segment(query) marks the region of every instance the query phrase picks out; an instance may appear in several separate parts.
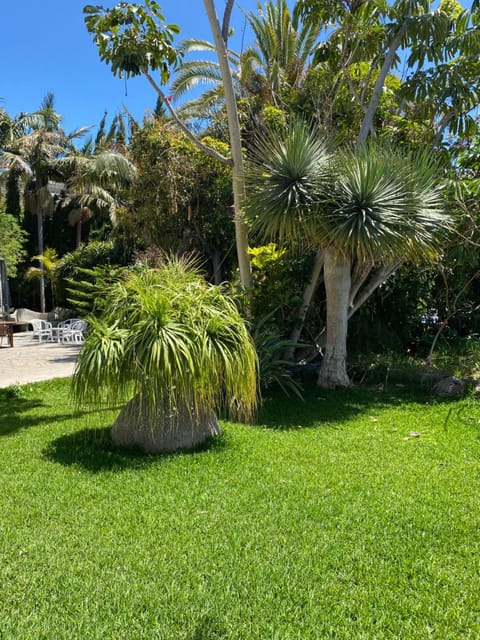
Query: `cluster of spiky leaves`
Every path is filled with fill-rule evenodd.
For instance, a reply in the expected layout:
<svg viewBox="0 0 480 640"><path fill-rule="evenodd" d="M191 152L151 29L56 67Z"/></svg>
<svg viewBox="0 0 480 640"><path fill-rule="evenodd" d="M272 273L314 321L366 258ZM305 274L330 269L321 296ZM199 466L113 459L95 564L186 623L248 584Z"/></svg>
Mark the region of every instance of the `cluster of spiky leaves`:
<svg viewBox="0 0 480 640"><path fill-rule="evenodd" d="M324 137L313 128L297 120L283 131L275 130L263 135L258 139L249 175L249 193L246 214L254 231L264 241L296 242L307 237L312 244L335 247L337 252L371 263L395 260L416 260L438 253L440 235L449 227L449 218L444 211L439 173L432 156L424 152L416 155L402 153L372 142L359 147L329 153Z"/></svg>
<svg viewBox="0 0 480 640"><path fill-rule="evenodd" d="M330 163L330 155L324 138L300 120L296 121L284 131L272 129L259 136L247 176L247 194L246 215L250 222L253 232L266 241L298 241L312 236L312 215L318 208L318 200L323 191L323 185L329 181Z"/></svg>
<svg viewBox="0 0 480 640"><path fill-rule="evenodd" d="M73 392L78 402L108 403L125 402L139 394L153 417L173 416L181 410L190 412L192 416L216 411L243 419L249 419L256 408L257 378L257 360L255 350L247 329L234 303L216 287L208 285L187 260L170 259L158 269L146 269L128 272L104 293L105 303L100 317L89 317L90 330L79 357L73 381Z"/></svg>
<svg viewBox="0 0 480 640"><path fill-rule="evenodd" d="M448 226L449 220L445 214L438 172L431 156L426 153L404 155L387 148L370 143L360 148L344 151L339 155L335 179L325 192L323 210L319 212L319 236L323 244L333 245L344 254L357 257L360 261L379 262L399 259L415 261L437 254L440 244L438 239Z"/></svg>

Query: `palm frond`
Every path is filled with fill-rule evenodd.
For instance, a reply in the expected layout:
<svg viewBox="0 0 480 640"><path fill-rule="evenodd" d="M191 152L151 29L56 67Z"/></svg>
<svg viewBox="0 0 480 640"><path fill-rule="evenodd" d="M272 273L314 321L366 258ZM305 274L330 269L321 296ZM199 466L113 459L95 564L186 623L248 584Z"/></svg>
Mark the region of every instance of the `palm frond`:
<svg viewBox="0 0 480 640"><path fill-rule="evenodd" d="M187 61L182 64L174 80L171 84L171 89L172 95L176 98L180 97L197 86L214 84L215 85L221 83L221 72L218 63L209 61Z"/></svg>

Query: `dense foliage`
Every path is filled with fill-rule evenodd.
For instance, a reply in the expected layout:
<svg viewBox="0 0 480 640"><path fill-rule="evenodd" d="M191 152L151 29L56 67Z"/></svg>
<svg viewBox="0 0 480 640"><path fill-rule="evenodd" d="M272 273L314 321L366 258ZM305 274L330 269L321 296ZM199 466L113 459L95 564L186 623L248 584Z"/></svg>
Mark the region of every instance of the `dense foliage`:
<svg viewBox="0 0 480 640"><path fill-rule="evenodd" d="M441 336L448 337L475 331L478 323L478 215L479 137L475 111L478 100L479 7L467 10L453 0L443 0L437 7L422 1L331 3L320 0L266 0L257 11L245 15L254 37L241 52L227 51L245 159L250 162L259 133L280 132L297 118L322 123L322 135L332 141L335 152L362 144L373 134L387 148L407 154L432 153L437 177L449 184L444 193L445 207L455 220L456 231L438 249L438 257L415 271L402 266L389 282L379 287L353 315L348 339L354 351L391 348L426 353L439 326L426 329L420 318L434 309L445 323ZM104 114L94 138L78 143L85 129L66 134L50 93L35 113L12 116L0 108L0 160L6 209L15 219L1 215L2 253L8 252L5 233L24 242L24 259L16 246L8 261L14 305L37 307L42 304L38 288L25 278L34 257L49 248L58 254L56 293L60 305L71 305L68 287L89 275L80 269L133 264L140 251L145 255L195 253L210 281L238 283L238 247L247 238L232 189L233 157L222 66L209 55L222 49L218 40L175 43L176 25L165 24L160 6L152 0L139 4L120 2L111 9L88 5L84 11L88 31L98 40L99 54L117 75L143 75L159 95L155 115L138 124L127 114L116 115L109 126ZM311 282L318 256L309 241L311 220L298 219L284 232L295 236L295 246L270 235L263 240L251 232L276 222L289 223L276 208L278 194L270 194L252 221L248 251L254 277L246 309L252 323L288 340L293 335L314 347L325 328L325 290L322 272ZM162 83L170 78L173 97L186 98L190 89L204 83L206 91L197 98L178 107L157 83L151 72L160 70ZM350 234L351 249L360 242L354 229L332 225L328 237ZM341 201L349 169L333 187ZM227 45L230 14L231 2L221 28ZM96 239L110 243L111 249L87 246ZM196 60L197 52L209 52L206 60ZM49 308L53 301L47 288L45 304ZM305 293L310 286L310 302L305 307ZM383 169L390 170L387 152ZM272 240L279 243L273 250L267 244ZM235 173L237 187L244 177ZM363 260L375 249L371 244ZM302 189L295 196L302 203Z"/></svg>
<svg viewBox="0 0 480 640"><path fill-rule="evenodd" d="M178 434L185 432L186 440L176 446L192 447L213 433L204 433L204 427L216 423L216 413L248 420L255 411L257 399L257 358L248 330L235 305L219 288L205 282L192 262L172 258L156 269L139 268L121 273L114 282L98 281L94 313L87 316L90 328L83 348L79 355L73 381L73 393L80 404L126 403L111 432L120 444L136 444L146 451L173 450Z"/></svg>
<svg viewBox="0 0 480 640"><path fill-rule="evenodd" d="M151 119L135 132L130 143L130 152L139 174L131 194L130 208L121 209L118 215L119 231L126 235L132 247L143 250L151 245L161 247L164 252L180 255L184 253L194 253L199 255L217 283L223 281L223 274L230 276L233 259L232 247L234 240L232 209L231 171L228 167L205 155L182 133L169 122L158 119ZM211 138L205 138L203 142L223 153L229 152L226 145Z"/></svg>
<svg viewBox="0 0 480 640"><path fill-rule="evenodd" d="M22 229L16 217L6 213L0 202L0 257L4 258L6 262L9 277L15 277L17 272L17 266L22 260L25 254L24 246L26 238L26 234Z"/></svg>

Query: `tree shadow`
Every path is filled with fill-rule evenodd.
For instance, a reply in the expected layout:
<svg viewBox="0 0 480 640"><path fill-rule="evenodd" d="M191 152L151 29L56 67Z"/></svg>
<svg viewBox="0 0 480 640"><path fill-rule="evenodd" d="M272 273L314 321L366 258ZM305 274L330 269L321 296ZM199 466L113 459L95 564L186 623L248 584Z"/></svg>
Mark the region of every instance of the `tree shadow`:
<svg viewBox="0 0 480 640"><path fill-rule="evenodd" d="M54 439L42 452L46 459L65 466L79 466L92 473L99 473L107 471L119 471L145 468L147 466L160 464L166 460L182 455L189 455L196 454L206 451L214 451L219 452L225 448L225 440L222 434L211 438L204 443L190 450L179 450L174 452L153 454L148 454L137 448L118 447L113 444L110 435L110 427L86 429Z"/></svg>
<svg viewBox="0 0 480 640"><path fill-rule="evenodd" d="M32 410L45 406L45 404L41 399L35 398L30 399L11 396L3 393L0 397L0 436L4 436L9 435L23 429L33 426L38 423L38 417L31 416L26 414Z"/></svg>
<svg viewBox="0 0 480 640"><path fill-rule="evenodd" d="M200 620L190 636L189 634L189 640L220 640L225 637L227 633L224 625L211 615L205 615Z"/></svg>
<svg viewBox="0 0 480 640"><path fill-rule="evenodd" d="M38 412L33 413L31 411L49 407L40 397L31 398L15 397L9 397L4 395L0 400L0 437L10 435L22 430L43 425L49 425L57 421L69 420L92 412L88 410L69 411L64 413L47 413L44 415L38 415ZM97 409L96 412L102 411Z"/></svg>
<svg viewBox="0 0 480 640"><path fill-rule="evenodd" d="M344 389L329 390L320 388L313 384L304 386L303 393L303 399L293 396L287 397L279 391L270 392L264 399L258 416L255 425L275 430L283 430L296 429L300 425L304 428L323 426L330 428L339 428L342 423L353 417L370 413L382 406L399 406L407 402L416 402L423 403L431 401L431 396L422 389L384 389L380 387L351 387Z"/></svg>

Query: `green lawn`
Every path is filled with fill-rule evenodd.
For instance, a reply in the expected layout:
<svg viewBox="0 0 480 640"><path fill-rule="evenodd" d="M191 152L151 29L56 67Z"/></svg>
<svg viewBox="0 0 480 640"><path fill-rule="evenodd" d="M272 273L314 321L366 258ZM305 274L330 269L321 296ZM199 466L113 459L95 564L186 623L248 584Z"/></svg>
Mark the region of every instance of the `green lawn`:
<svg viewBox="0 0 480 640"><path fill-rule="evenodd" d="M33 639L284 640L295 639L479 639L480 628L480 405L471 399L453 403L363 389L342 392L308 391L304 402L279 397L267 399L256 426L225 424L224 435L210 446L194 453L152 457L117 452L108 443L108 428L115 413L108 411L72 416L67 380L26 386L23 399L0 399L0 639Z"/></svg>

